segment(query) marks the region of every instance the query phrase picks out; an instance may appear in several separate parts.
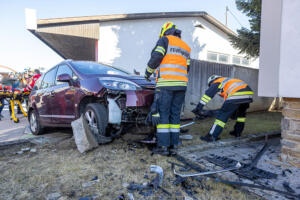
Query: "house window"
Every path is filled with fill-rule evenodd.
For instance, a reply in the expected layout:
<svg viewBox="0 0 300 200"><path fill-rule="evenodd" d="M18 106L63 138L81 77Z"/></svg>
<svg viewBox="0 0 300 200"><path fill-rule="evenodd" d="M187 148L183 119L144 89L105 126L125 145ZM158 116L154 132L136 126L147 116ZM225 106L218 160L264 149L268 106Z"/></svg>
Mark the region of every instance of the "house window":
<svg viewBox="0 0 300 200"><path fill-rule="evenodd" d="M250 63L249 59L243 57L237 56L232 56L232 63L234 64L241 65L245 65L246 66L250 64Z"/></svg>
<svg viewBox="0 0 300 200"><path fill-rule="evenodd" d="M228 63L229 57L229 55L221 54L220 55L219 53L218 58L219 56L218 61L224 63Z"/></svg>
<svg viewBox="0 0 300 200"><path fill-rule="evenodd" d="M217 57L218 57L217 53L208 52L207 57L208 60L211 61L217 61Z"/></svg>
<svg viewBox="0 0 300 200"><path fill-rule="evenodd" d="M225 63L228 63L229 61L229 55L219 53L213 52L208 52L207 55L207 60L210 61Z"/></svg>
<svg viewBox="0 0 300 200"><path fill-rule="evenodd" d="M242 64L245 65L249 65L249 60L245 58L242 59Z"/></svg>
<svg viewBox="0 0 300 200"><path fill-rule="evenodd" d="M237 56L233 56L232 59L232 63L235 64L239 65L241 62L241 58Z"/></svg>

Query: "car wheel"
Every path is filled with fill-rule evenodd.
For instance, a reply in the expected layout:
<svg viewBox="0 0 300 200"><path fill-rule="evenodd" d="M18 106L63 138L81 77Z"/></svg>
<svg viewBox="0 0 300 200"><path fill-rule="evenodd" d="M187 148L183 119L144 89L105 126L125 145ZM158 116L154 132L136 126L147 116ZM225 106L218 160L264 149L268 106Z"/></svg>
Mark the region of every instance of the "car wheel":
<svg viewBox="0 0 300 200"><path fill-rule="evenodd" d="M87 123L89 128L95 137L99 144L101 142L106 135L106 130L108 122L108 117L106 108L101 104L95 103L90 103L85 107L84 114L84 119L85 119Z"/></svg>
<svg viewBox="0 0 300 200"><path fill-rule="evenodd" d="M33 135L38 135L42 133L43 132L43 128L40 123L38 116L34 110L31 110L29 114L29 119L30 129Z"/></svg>

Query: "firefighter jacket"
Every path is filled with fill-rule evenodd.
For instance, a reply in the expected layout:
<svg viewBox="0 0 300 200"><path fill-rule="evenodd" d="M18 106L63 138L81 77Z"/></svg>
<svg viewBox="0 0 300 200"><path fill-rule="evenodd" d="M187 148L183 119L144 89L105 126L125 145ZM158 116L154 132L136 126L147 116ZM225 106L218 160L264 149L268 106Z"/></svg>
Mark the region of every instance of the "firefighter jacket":
<svg viewBox="0 0 300 200"><path fill-rule="evenodd" d="M145 75L149 77L156 70L157 77L156 82L157 82L156 87L165 87L174 90L185 90L187 85L188 79L188 74L190 62L190 54L191 50L189 46L183 41L179 37L172 35L168 35L159 39L156 45L151 54L151 57L148 63L148 67L146 69Z"/></svg>
<svg viewBox="0 0 300 200"><path fill-rule="evenodd" d="M248 84L243 81L238 79L225 77L221 77L213 81L209 88L206 90L200 101L201 104L206 105L218 92L221 97L223 97L226 102L241 104L242 103L248 103L252 102L254 92L251 89L248 85Z"/></svg>
<svg viewBox="0 0 300 200"><path fill-rule="evenodd" d="M37 74L35 75L34 75L27 85L26 88L23 89L23 92L27 92L32 90L37 80L40 78L41 74Z"/></svg>

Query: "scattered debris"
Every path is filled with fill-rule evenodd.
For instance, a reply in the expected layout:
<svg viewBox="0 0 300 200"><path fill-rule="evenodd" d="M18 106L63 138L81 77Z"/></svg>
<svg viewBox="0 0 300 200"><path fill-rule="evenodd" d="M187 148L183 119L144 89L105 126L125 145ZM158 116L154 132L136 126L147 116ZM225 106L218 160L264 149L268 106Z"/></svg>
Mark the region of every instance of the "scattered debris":
<svg viewBox="0 0 300 200"><path fill-rule="evenodd" d="M134 200L134 197L132 193L128 193L127 196L128 194L129 200Z"/></svg>
<svg viewBox="0 0 300 200"><path fill-rule="evenodd" d="M49 195L48 193L46 200L58 200L61 196L61 194L59 193L50 193Z"/></svg>
<svg viewBox="0 0 300 200"><path fill-rule="evenodd" d="M93 181L99 182L98 177L99 176L95 176L95 177L90 180Z"/></svg>
<svg viewBox="0 0 300 200"><path fill-rule="evenodd" d="M257 164L261 157L265 152L268 148L269 146L270 145L266 142L268 141L266 141L263 146L261 150L257 153L252 161L248 167L250 170L257 165Z"/></svg>
<svg viewBox="0 0 300 200"><path fill-rule="evenodd" d="M186 135L180 135L179 138L183 140L192 140L193 138L193 136L188 134L184 134Z"/></svg>
<svg viewBox="0 0 300 200"><path fill-rule="evenodd" d="M290 172L288 173L292 174L292 171L289 169L284 169L282 172L282 176L285 177L286 177L286 172Z"/></svg>
<svg viewBox="0 0 300 200"><path fill-rule="evenodd" d="M160 166L154 165L150 165L150 172L155 173L159 174L158 175L158 185L161 186L162 186L163 179L164 175L163 170Z"/></svg>
<svg viewBox="0 0 300 200"><path fill-rule="evenodd" d="M82 187L85 188L90 187L98 182L99 182L99 180L97 176L95 177L90 181L82 184Z"/></svg>
<svg viewBox="0 0 300 200"><path fill-rule="evenodd" d="M31 149L30 150L31 153L36 153L37 151L37 149L33 148Z"/></svg>
<svg viewBox="0 0 300 200"><path fill-rule="evenodd" d="M193 121L188 123L187 123L183 125L180 125L180 128L182 128L195 124L195 122Z"/></svg>
<svg viewBox="0 0 300 200"><path fill-rule="evenodd" d="M25 152L30 151L30 148L28 147L24 148L22 148L21 151Z"/></svg>
<svg viewBox="0 0 300 200"><path fill-rule="evenodd" d="M23 151L18 151L16 154L20 155L24 153Z"/></svg>
<svg viewBox="0 0 300 200"><path fill-rule="evenodd" d="M283 186L288 192L295 193L295 192L290 186L288 182L284 181L283 184Z"/></svg>
<svg viewBox="0 0 300 200"><path fill-rule="evenodd" d="M98 196L100 195L91 195L93 196L80 197L79 200L94 200L100 197Z"/></svg>
<svg viewBox="0 0 300 200"><path fill-rule="evenodd" d="M150 181L150 183L137 184L135 183L130 183L127 188L130 192L138 191L140 195L143 195L144 197L148 197L152 195L157 189L159 189L163 192L169 196L171 196L171 193L166 190L167 189L162 188L163 179L164 175L163 170L160 166L154 165L150 165L150 170L152 173L156 173L157 175L154 179Z"/></svg>
<svg viewBox="0 0 300 200"><path fill-rule="evenodd" d="M242 165L242 167L237 170L236 170L233 172L239 175L250 179L251 180L259 178L272 179L277 178L277 174L264 170L258 168L253 166L250 162L250 164L241 163ZM224 168L232 167L232 166L236 165L237 161L233 159L226 157L214 155L210 155L212 156L207 156L203 158L208 161Z"/></svg>
<svg viewBox="0 0 300 200"><path fill-rule="evenodd" d="M261 184L254 184L242 182L231 181L225 180L218 178L213 177L212 175L207 175L209 176L211 180L222 183L231 185L242 186L247 187L254 188L276 192L280 194L285 195L289 197L294 197L298 199L300 199L300 194L291 194L291 192L288 192L280 190L275 189L271 187L269 187L260 183ZM195 163L189 162L184 158L180 156L176 155L177 160L181 162L187 166L192 168L194 170L199 172L203 172L203 171L200 166L199 166ZM223 158L225 157L216 156L218 159L216 160L226 160L227 162L231 163L231 166L233 164L235 160L227 158L225 159ZM236 173L241 170L241 168L237 170L235 170L235 174ZM249 166L249 164L242 164L242 166L247 165ZM173 165L172 168L174 168L175 163L171 164ZM265 177L263 178L269 178L269 176ZM289 186L288 183L285 187ZM251 168L253 169L257 168L255 167ZM189 196L193 198L190 194ZM276 177L278 176L275 173ZM193 178L197 178L195 177L190 177ZM181 182L184 183L185 183L185 181ZM289 187L291 189L294 191L293 189Z"/></svg>
<svg viewBox="0 0 300 200"><path fill-rule="evenodd" d="M214 174L218 173L223 172L231 171L240 169L242 166L238 161L235 166L226 168L224 169L212 171L201 172L197 173L191 173L183 174L176 172L175 167L173 171L174 174L179 176L181 177L185 177L202 176L207 175Z"/></svg>

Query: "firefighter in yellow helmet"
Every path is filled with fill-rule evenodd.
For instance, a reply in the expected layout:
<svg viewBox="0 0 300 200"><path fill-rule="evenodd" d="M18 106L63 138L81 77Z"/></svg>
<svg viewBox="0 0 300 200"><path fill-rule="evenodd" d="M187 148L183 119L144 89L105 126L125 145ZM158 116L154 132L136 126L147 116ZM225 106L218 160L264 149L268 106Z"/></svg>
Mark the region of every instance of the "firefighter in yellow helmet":
<svg viewBox="0 0 300 200"><path fill-rule="evenodd" d="M230 117L236 119L236 123L234 127L234 130L229 133L236 137L240 137L242 132L244 128L246 117L246 111L249 107L249 105L253 100L253 92L249 85L243 81L239 79L227 77L224 77L216 75L211 75L208 80L208 84L209 88L205 92L196 108L192 110L196 115L200 115L203 108L217 93L224 98L224 103L222 107L217 114L216 119L210 131L207 135L199 137L200 139L208 142L213 142L219 139L218 137L221 133L227 121Z"/></svg>
<svg viewBox="0 0 300 200"><path fill-rule="evenodd" d="M164 155L168 155L176 152L176 149L179 142L180 120L180 114L182 105L184 101L186 88L187 87L190 56L191 49L181 38L181 31L171 22L166 22L162 27L160 32L159 39L153 50L145 72L145 78L149 80L152 73L156 70L157 74L156 95L158 95L157 102L157 112L152 112L152 119L159 119L156 126L157 130L157 146L154 150L154 153L158 153Z"/></svg>

